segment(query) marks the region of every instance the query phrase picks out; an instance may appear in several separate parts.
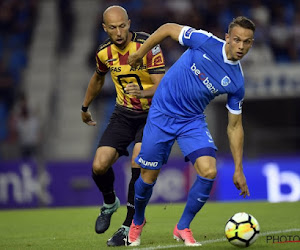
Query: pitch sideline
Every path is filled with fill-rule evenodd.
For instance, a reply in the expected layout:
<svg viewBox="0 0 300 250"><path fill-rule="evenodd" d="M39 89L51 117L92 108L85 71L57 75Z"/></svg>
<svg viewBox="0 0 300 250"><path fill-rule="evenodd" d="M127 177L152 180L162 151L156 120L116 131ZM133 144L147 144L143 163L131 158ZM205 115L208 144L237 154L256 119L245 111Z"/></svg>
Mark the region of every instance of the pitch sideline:
<svg viewBox="0 0 300 250"><path fill-rule="evenodd" d="M293 228L291 229L281 230L275 231L271 231L259 234L261 235L259 236L265 236L275 234L285 233L290 232L300 231L300 228ZM138 248L140 250L154 250L159 249L176 248L184 246L181 244L177 244L175 245L158 246L154 247ZM204 244L209 244L226 241L228 240L224 237L224 238L215 239L211 240L201 241L201 244L206 245Z"/></svg>

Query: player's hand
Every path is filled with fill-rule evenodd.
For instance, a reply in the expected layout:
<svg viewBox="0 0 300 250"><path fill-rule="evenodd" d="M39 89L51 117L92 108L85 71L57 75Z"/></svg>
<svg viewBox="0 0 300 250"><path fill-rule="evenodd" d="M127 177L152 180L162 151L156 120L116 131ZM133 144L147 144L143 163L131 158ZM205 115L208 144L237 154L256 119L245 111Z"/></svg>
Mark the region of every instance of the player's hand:
<svg viewBox="0 0 300 250"><path fill-rule="evenodd" d="M92 118L90 111L85 112L81 111L81 117L83 122L90 126L95 126L96 124L96 123Z"/></svg>
<svg viewBox="0 0 300 250"><path fill-rule="evenodd" d="M140 58L138 53L134 53L130 55L129 54L128 60L128 64L133 67L136 67L143 64L142 58Z"/></svg>
<svg viewBox="0 0 300 250"><path fill-rule="evenodd" d="M240 195L243 195L244 199L246 196L250 196L249 190L247 184L245 176L243 172L244 171L235 171L233 178L233 181L237 189L242 191L241 192Z"/></svg>
<svg viewBox="0 0 300 250"><path fill-rule="evenodd" d="M129 85L128 83L125 89L126 93L132 95L136 96L138 98L143 98L144 96L143 97L143 93L142 91L138 85L133 83L129 83Z"/></svg>

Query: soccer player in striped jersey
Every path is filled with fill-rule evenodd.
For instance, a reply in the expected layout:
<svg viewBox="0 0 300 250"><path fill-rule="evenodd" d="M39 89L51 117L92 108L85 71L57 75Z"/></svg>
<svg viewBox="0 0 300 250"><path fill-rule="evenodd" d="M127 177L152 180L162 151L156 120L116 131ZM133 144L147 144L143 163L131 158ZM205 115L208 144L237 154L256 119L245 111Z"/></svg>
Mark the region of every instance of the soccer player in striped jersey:
<svg viewBox="0 0 300 250"><path fill-rule="evenodd" d="M228 32L225 36L225 41L218 38L208 32L176 24L165 24L152 34L136 53L129 57L129 64L135 66L140 58L154 46L169 36L181 44L189 47L186 51L169 70L163 78L156 91L144 131L141 151L135 161L142 167L141 175L135 184L135 215L129 231L128 242L134 246L140 245L140 236L145 222L144 213L162 165L166 163L173 144L176 139L186 159L192 162L197 172L196 180L189 192L187 202L181 218L173 231L174 239L183 240L186 246L196 246L201 245L194 238L190 229L190 223L208 199L217 172L216 167L216 147L206 124L204 112L206 106L218 95L227 94L228 124L227 130L229 142L235 165L233 180L236 187L241 190L240 195L247 196L249 192L243 170L242 161L244 132L243 131L241 109L244 96L244 79L242 69L239 61L247 54L253 43L255 27L254 23L245 17L238 17L229 24Z"/></svg>
<svg viewBox="0 0 300 250"><path fill-rule="evenodd" d="M99 142L92 166L92 176L98 188L103 195L104 203L96 220L95 231L100 234L105 232L109 227L112 214L119 208L120 202L114 191L114 174L112 166L120 156L129 156L127 148L131 142L135 142L132 155L132 176L128 188L127 215L123 224L107 242L107 246L116 246L125 245L125 241L134 213L134 184L140 174L140 166L133 161L140 151L143 130L154 93L165 72L165 68L163 55L159 45L155 46L141 58L141 65L132 68L127 62L128 56L137 51L149 36L148 34L141 32L134 32L130 31L130 22L126 10L119 6L111 6L104 11L103 16L103 28L109 37L104 43L99 46L96 55L96 70L90 80L85 96L82 107L82 121L94 127L96 123L92 118L91 114L88 108L92 101L100 92L105 80L105 75L109 71L117 92L115 109L110 119L110 121Z"/></svg>

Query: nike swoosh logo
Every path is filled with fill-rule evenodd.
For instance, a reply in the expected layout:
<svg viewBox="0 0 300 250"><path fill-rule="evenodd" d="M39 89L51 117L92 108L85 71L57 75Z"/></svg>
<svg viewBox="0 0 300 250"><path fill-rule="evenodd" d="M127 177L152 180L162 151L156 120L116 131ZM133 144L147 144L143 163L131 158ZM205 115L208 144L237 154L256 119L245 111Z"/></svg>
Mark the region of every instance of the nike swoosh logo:
<svg viewBox="0 0 300 250"><path fill-rule="evenodd" d="M201 199L201 198L197 198L197 201L204 203L206 202Z"/></svg>
<svg viewBox="0 0 300 250"><path fill-rule="evenodd" d="M203 54L203 57L208 60L211 61L211 59L209 57L208 58L206 54Z"/></svg>

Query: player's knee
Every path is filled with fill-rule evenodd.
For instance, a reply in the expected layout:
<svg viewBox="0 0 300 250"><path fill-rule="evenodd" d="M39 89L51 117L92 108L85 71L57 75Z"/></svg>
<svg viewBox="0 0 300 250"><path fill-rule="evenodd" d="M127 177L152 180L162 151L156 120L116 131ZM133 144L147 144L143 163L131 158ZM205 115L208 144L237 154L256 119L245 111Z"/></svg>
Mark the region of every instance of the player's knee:
<svg viewBox="0 0 300 250"><path fill-rule="evenodd" d="M107 164L104 163L106 162L102 162L98 161L99 162L94 162L92 168L93 168L93 172L97 175L104 175L106 173L110 166Z"/></svg>
<svg viewBox="0 0 300 250"><path fill-rule="evenodd" d="M217 173L217 169L215 168L207 168L207 170L206 168L204 172L203 170L203 177L209 179L214 179L216 177Z"/></svg>
<svg viewBox="0 0 300 250"><path fill-rule="evenodd" d="M152 184L155 183L159 174L159 170L153 170L143 169L142 167L141 172L141 177L144 182L148 184Z"/></svg>

